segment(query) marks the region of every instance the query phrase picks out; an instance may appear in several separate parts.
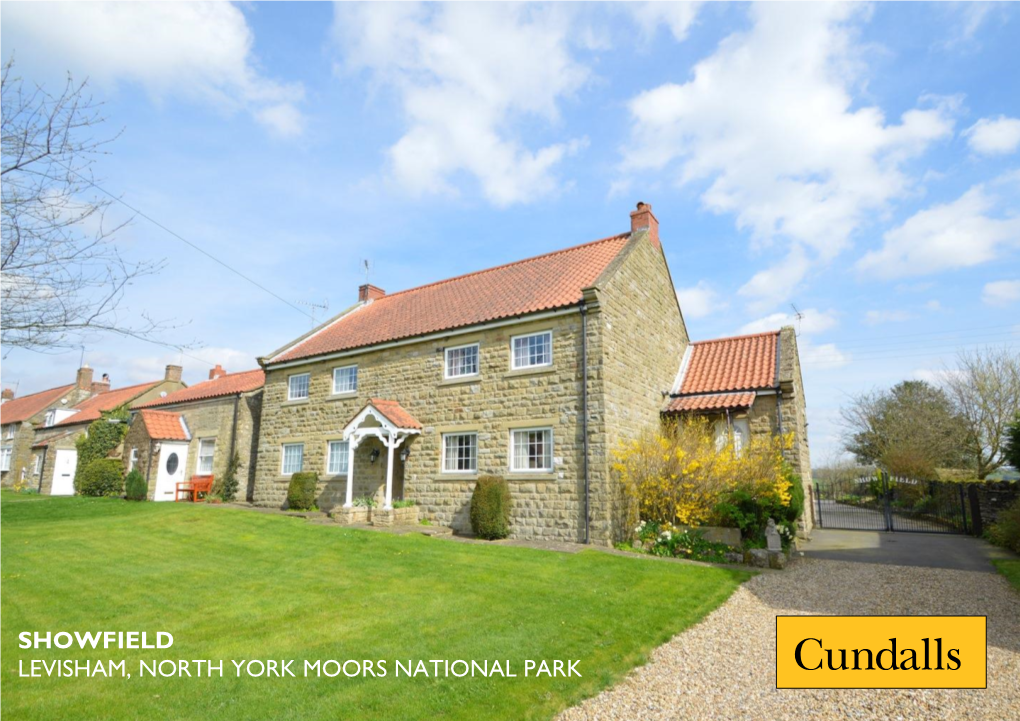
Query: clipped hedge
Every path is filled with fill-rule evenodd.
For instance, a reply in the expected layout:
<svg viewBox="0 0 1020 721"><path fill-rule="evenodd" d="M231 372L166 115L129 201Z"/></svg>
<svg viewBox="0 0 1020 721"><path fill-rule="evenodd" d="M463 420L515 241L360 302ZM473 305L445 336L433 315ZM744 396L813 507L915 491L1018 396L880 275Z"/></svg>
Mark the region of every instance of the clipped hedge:
<svg viewBox="0 0 1020 721"><path fill-rule="evenodd" d="M510 532L510 521L511 499L508 483L504 478L492 476L480 476L472 495L470 513L470 519L473 532L477 537L489 540L494 540L508 537Z"/></svg>
<svg viewBox="0 0 1020 721"><path fill-rule="evenodd" d="M293 474L290 481L287 498L287 505L289 510L310 510L315 508L315 501L318 478L317 472L299 472Z"/></svg>
<svg viewBox="0 0 1020 721"><path fill-rule="evenodd" d="M128 473L125 479L125 496L127 500L143 501L147 500L148 490L148 485L143 475L136 469Z"/></svg>
<svg viewBox="0 0 1020 721"><path fill-rule="evenodd" d="M124 492L123 462L119 459L111 458L101 458L92 461L77 472L74 482L75 490L79 495L98 497L121 497Z"/></svg>

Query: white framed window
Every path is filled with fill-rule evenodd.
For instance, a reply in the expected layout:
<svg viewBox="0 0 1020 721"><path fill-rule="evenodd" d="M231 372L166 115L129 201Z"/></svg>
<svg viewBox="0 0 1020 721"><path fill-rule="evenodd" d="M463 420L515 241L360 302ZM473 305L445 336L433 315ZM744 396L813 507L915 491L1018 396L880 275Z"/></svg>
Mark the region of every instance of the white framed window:
<svg viewBox="0 0 1020 721"><path fill-rule="evenodd" d="M357 365L338 367L333 370L333 384L332 393L335 394L356 392L358 387Z"/></svg>
<svg viewBox="0 0 1020 721"><path fill-rule="evenodd" d="M310 373L296 374L288 377L288 400L300 400L309 398L309 393Z"/></svg>
<svg viewBox="0 0 1020 721"><path fill-rule="evenodd" d="M4 427L4 439L12 439L15 437L16 429L15 424L11 424Z"/></svg>
<svg viewBox="0 0 1020 721"><path fill-rule="evenodd" d="M445 349L445 379L479 375L479 343L449 348Z"/></svg>
<svg viewBox="0 0 1020 721"><path fill-rule="evenodd" d="M129 456L128 473L135 469L138 459L138 447L132 447Z"/></svg>
<svg viewBox="0 0 1020 721"><path fill-rule="evenodd" d="M349 441L331 441L328 443L327 464L327 472L331 475L342 475L348 473L349 455Z"/></svg>
<svg viewBox="0 0 1020 721"><path fill-rule="evenodd" d="M515 429L511 431L511 450L510 469L514 472L551 472L553 468L553 440L551 428L537 428L533 429Z"/></svg>
<svg viewBox="0 0 1020 721"><path fill-rule="evenodd" d="M12 454L12 448L8 447L0 448L0 471L10 471L10 466Z"/></svg>
<svg viewBox="0 0 1020 721"><path fill-rule="evenodd" d="M201 475L211 475L213 472L213 464L215 449L215 439L203 439L199 441L198 457L196 469L196 474Z"/></svg>
<svg viewBox="0 0 1020 721"><path fill-rule="evenodd" d="M512 337L511 341L512 347L512 370L552 365L552 331L543 332Z"/></svg>
<svg viewBox="0 0 1020 721"><path fill-rule="evenodd" d="M56 415L56 411L52 409L46 413L44 421L44 426L51 426L55 423Z"/></svg>
<svg viewBox="0 0 1020 721"><path fill-rule="evenodd" d="M450 433L443 434L442 457L442 470L446 473L472 473L477 472L477 433Z"/></svg>
<svg viewBox="0 0 1020 721"><path fill-rule="evenodd" d="M747 446L750 440L750 436L749 423L747 419L738 419L733 421L733 442L734 452L739 456Z"/></svg>
<svg viewBox="0 0 1020 721"><path fill-rule="evenodd" d="M34 464L33 475L38 476L41 474L42 466L42 452L34 456Z"/></svg>
<svg viewBox="0 0 1020 721"><path fill-rule="evenodd" d="M282 448L282 474L289 475L302 471L303 467L303 443L298 443L294 444L284 444Z"/></svg>

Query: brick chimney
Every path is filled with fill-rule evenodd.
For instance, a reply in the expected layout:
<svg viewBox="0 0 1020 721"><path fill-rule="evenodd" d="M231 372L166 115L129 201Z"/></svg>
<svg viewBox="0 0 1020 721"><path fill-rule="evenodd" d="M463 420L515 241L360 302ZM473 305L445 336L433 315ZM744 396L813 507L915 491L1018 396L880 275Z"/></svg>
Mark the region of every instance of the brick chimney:
<svg viewBox="0 0 1020 721"><path fill-rule="evenodd" d="M81 391L92 392L93 370L86 364L77 371L76 388Z"/></svg>
<svg viewBox="0 0 1020 721"><path fill-rule="evenodd" d="M385 290L369 284L359 286L359 294L358 298L359 302L363 302L372 301L385 296L386 294Z"/></svg>
<svg viewBox="0 0 1020 721"><path fill-rule="evenodd" d="M4 388L2 391L2 397L0 397L0 402L5 402L9 400L13 400L15 396L14 390L10 388Z"/></svg>
<svg viewBox="0 0 1020 721"><path fill-rule="evenodd" d="M652 213L652 205L642 202L638 202L636 209L630 213L631 221L631 232L636 233L640 231L647 231L649 238L657 248L661 248L659 236L659 225L658 221Z"/></svg>
<svg viewBox="0 0 1020 721"><path fill-rule="evenodd" d="M209 371L208 379L211 380L218 378L227 374L220 364L217 364L214 368Z"/></svg>
<svg viewBox="0 0 1020 721"><path fill-rule="evenodd" d="M104 373L101 380L92 382L91 387L91 392L94 394L110 390L111 381L109 375Z"/></svg>
<svg viewBox="0 0 1020 721"><path fill-rule="evenodd" d="M182 366L170 364L166 366L165 377L165 381L180 382L182 377Z"/></svg>

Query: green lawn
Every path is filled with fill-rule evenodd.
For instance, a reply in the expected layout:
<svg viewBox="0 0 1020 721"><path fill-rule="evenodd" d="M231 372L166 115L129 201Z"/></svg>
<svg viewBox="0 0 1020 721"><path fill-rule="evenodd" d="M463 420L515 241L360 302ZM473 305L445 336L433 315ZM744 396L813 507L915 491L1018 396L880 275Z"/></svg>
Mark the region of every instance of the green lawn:
<svg viewBox="0 0 1020 721"><path fill-rule="evenodd" d="M590 552L566 554L495 545L462 544L415 534L400 536L310 524L304 520L204 505L135 503L109 499L49 498L4 492L0 506L2 549L2 679L4 719L109 718L176 718L311 719L322 718L467 719L547 718L618 680L653 648L719 606L748 574ZM175 645L164 651L22 650L17 646L20 631L104 631L170 631ZM394 660L509 659L519 678L396 678ZM34 659L125 659L132 678L20 678L17 664ZM137 677L139 659L223 659L224 678L158 679ZM304 659L386 659L386 678L305 678L301 674ZM295 659L296 679L236 678L230 659ZM524 659L578 659L583 678L523 678Z"/></svg>
<svg viewBox="0 0 1020 721"><path fill-rule="evenodd" d="M999 560L992 560L992 562L998 570L1009 582L1017 591L1020 591L1020 560Z"/></svg>

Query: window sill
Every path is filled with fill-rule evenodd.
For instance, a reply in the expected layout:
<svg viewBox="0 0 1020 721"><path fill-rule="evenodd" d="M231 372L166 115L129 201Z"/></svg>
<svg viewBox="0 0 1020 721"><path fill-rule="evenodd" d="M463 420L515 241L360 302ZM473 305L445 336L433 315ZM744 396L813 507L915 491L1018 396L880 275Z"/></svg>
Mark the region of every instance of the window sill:
<svg viewBox="0 0 1020 721"><path fill-rule="evenodd" d="M480 475L476 472L470 473L441 473L435 476L435 480L444 481L476 481Z"/></svg>
<svg viewBox="0 0 1020 721"><path fill-rule="evenodd" d="M330 401L337 401L348 400L357 398L357 391L350 391L346 392L340 393L335 393L330 395L327 400Z"/></svg>
<svg viewBox="0 0 1020 721"><path fill-rule="evenodd" d="M308 403L310 399L306 398L302 399L289 400L285 401L281 404L283 407L303 405Z"/></svg>
<svg viewBox="0 0 1020 721"><path fill-rule="evenodd" d="M442 386L459 385L480 382L481 378L480 373L467 376L461 376L450 378L446 378L441 381L439 385Z"/></svg>
<svg viewBox="0 0 1020 721"><path fill-rule="evenodd" d="M539 472L510 472L504 477L508 480L519 481L544 480L559 480L558 473L554 471L548 472L543 471Z"/></svg>
<svg viewBox="0 0 1020 721"><path fill-rule="evenodd" d="M527 368L511 370L505 373L503 377L507 379L523 376L539 375L553 373L556 369L554 365L549 365L545 366L539 366Z"/></svg>

